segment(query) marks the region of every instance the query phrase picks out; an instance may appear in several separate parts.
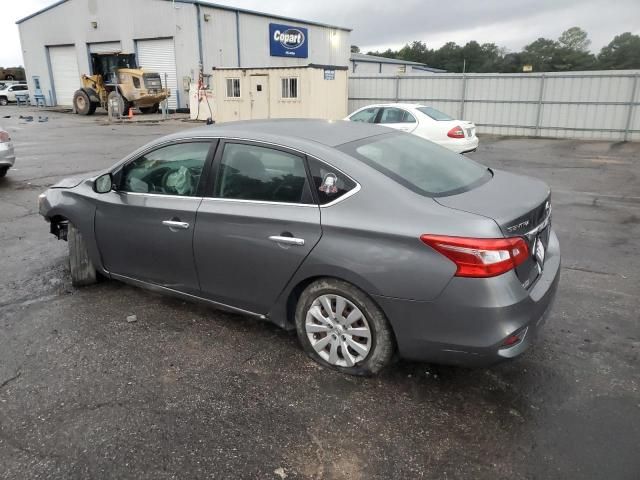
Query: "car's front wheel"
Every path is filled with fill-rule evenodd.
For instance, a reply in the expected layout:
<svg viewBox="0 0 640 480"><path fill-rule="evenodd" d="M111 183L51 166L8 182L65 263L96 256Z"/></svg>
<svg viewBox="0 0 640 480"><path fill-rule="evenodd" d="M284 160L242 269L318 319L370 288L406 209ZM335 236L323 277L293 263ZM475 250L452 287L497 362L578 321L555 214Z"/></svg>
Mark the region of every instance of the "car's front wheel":
<svg viewBox="0 0 640 480"><path fill-rule="evenodd" d="M5 106L8 105L8 98L6 97L0 97L0 104L1 106Z"/></svg>
<svg viewBox="0 0 640 480"><path fill-rule="evenodd" d="M349 283L334 279L321 279L309 285L303 292L298 301L295 318L298 337L306 353L313 359L322 365L330 367L351 375L371 375L377 373L390 363L395 349L395 340L390 326L384 314L368 295Z"/></svg>
<svg viewBox="0 0 640 480"><path fill-rule="evenodd" d="M89 256L86 244L79 230L73 224L69 223L67 234L67 239L69 251L70 270L72 283L76 287L89 285L96 283L98 276L97 272Z"/></svg>

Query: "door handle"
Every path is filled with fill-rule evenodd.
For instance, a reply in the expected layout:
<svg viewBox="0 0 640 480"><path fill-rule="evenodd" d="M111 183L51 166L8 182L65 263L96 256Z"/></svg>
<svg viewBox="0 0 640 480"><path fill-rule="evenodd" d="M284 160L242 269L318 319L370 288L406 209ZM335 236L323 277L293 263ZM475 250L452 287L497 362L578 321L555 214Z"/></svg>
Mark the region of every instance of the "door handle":
<svg viewBox="0 0 640 480"><path fill-rule="evenodd" d="M300 246L304 246L305 243L304 239L286 236L270 236L269 239L270 240L280 244Z"/></svg>
<svg viewBox="0 0 640 480"><path fill-rule="evenodd" d="M171 229L188 229L190 225L189 223L185 222L170 220L161 221L164 226L168 226Z"/></svg>

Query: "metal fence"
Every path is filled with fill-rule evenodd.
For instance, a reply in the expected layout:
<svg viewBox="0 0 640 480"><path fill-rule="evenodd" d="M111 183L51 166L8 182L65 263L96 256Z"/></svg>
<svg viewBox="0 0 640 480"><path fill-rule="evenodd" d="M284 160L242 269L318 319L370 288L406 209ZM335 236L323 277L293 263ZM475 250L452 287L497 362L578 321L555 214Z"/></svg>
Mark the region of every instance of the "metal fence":
<svg viewBox="0 0 640 480"><path fill-rule="evenodd" d="M480 133L507 135L616 140L640 140L640 71L609 71L529 74L446 74L383 76L351 76L349 82L349 112L368 104L392 102L409 103L425 103L458 118L475 122Z"/></svg>

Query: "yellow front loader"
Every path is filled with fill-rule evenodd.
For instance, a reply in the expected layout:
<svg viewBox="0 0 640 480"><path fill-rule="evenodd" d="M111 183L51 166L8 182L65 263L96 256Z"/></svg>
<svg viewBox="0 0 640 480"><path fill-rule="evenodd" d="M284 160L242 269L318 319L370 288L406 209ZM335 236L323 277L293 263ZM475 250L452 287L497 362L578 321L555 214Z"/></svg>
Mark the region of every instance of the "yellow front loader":
<svg viewBox="0 0 640 480"><path fill-rule="evenodd" d="M126 115L130 107L138 107L142 113L154 113L158 111L160 103L171 95L163 86L159 73L147 72L137 67L134 54L129 54L115 53L111 54L91 54L93 75L82 75L81 80L82 87L74 93L73 103L76 113L83 115L92 115L98 107L115 110L115 114Z"/></svg>

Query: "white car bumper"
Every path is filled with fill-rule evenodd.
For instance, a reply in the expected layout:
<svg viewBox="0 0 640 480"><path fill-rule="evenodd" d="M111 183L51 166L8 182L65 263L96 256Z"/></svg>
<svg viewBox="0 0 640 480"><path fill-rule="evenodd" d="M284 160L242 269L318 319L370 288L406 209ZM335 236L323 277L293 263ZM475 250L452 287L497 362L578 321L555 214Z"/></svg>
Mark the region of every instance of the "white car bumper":
<svg viewBox="0 0 640 480"><path fill-rule="evenodd" d="M444 147L457 153L465 153L470 152L477 149L479 144L479 140L477 136L473 136L462 139L450 139L442 141L437 141L438 144Z"/></svg>

